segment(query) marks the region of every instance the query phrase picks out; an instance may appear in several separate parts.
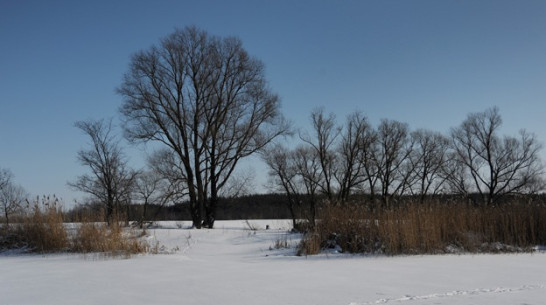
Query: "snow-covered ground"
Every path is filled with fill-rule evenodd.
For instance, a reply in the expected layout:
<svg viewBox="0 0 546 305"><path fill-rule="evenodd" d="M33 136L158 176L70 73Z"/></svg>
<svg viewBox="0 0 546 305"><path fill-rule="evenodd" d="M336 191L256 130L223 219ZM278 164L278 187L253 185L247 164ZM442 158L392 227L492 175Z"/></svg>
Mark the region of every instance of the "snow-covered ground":
<svg viewBox="0 0 546 305"><path fill-rule="evenodd" d="M245 304L314 304L342 305L379 304L492 304L546 304L546 253L540 252L531 254L406 256L397 257L330 254L310 257L298 257L294 255L299 236L288 233L289 221L249 221L259 229L252 232L244 221L217 222L215 230L192 230L184 228L188 223L163 223L161 228L148 230L150 244L158 244L161 251L170 254L142 255L127 259L107 259L99 257L62 254L52 255L0 255L0 304L200 304L238 305ZM276 249L275 244L288 244L290 249ZM264 230L268 223L271 229Z"/></svg>

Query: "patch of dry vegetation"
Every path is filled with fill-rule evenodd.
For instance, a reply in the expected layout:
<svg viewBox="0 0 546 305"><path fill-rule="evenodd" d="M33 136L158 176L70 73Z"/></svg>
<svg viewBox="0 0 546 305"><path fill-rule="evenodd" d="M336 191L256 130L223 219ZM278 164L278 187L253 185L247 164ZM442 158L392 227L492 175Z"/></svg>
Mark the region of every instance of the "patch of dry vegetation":
<svg viewBox="0 0 546 305"><path fill-rule="evenodd" d="M48 200L44 200L37 202L27 208L27 212L20 216L21 222L3 227L0 231L0 249L18 249L26 252L47 253L61 252L92 253L97 253L108 256L119 256L128 257L135 254L147 252L148 248L147 243L140 240L141 234L131 230L125 230L116 220L109 225L102 223L89 221L85 219L73 225L71 229L65 224L62 209L58 207L56 203Z"/></svg>
<svg viewBox="0 0 546 305"><path fill-rule="evenodd" d="M422 254L476 252L506 252L529 251L533 246L546 244L546 207L542 205L533 205L515 202L498 206L477 207L469 204L444 204L436 202L427 204L409 203L395 208L371 211L359 205L329 206L321 211L316 227L301 241L299 255L315 254L326 248L338 248L341 252L360 253L382 253L390 255L403 254Z"/></svg>
<svg viewBox="0 0 546 305"><path fill-rule="evenodd" d="M111 256L123 256L127 257L134 254L147 252L148 244L139 240L139 234L135 231L125 231L119 223L115 222L108 226L102 223L82 222L76 231L72 239L72 251L80 253L102 253Z"/></svg>
<svg viewBox="0 0 546 305"><path fill-rule="evenodd" d="M29 249L33 251L43 253L63 251L67 251L70 247L70 243L67 232L64 226L63 214L60 208L55 204L43 204L42 207L36 202L24 216L22 225L16 225L16 233L23 241L27 243Z"/></svg>

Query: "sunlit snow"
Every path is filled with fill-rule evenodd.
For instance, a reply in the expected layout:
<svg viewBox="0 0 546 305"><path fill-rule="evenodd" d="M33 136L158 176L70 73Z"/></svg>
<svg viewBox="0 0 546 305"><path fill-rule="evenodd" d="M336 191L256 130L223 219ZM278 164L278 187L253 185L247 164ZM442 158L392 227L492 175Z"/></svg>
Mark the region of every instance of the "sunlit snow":
<svg viewBox="0 0 546 305"><path fill-rule="evenodd" d="M336 254L332 253L306 257L294 256L300 235L288 233L290 221L271 220L249 221L258 230L251 230L245 221L218 221L214 230L195 230L187 228L188 223L164 222L158 228L148 230L147 241L164 254L136 256L130 259L103 258L99 255L56 254L52 255L0 255L0 304L217 304L237 305L294 304L362 305L367 304L479 304L483 305L516 304L544 304L546 293L546 255L542 248L531 254L406 256L389 257ZM277 248L280 244L289 248Z"/></svg>

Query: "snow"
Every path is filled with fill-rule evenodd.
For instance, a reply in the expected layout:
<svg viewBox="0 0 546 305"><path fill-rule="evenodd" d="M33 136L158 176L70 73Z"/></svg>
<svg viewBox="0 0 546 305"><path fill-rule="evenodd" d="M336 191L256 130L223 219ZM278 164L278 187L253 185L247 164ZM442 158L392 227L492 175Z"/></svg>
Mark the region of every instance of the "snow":
<svg viewBox="0 0 546 305"><path fill-rule="evenodd" d="M383 304L482 304L544 304L546 292L546 255L543 248L537 248L537 252L525 254L408 256L394 257L332 254L304 257L294 256L300 235L289 233L289 221L265 220L249 222L259 230L250 230L244 221L217 222L214 230L195 230L187 228L187 223L175 222L161 223L161 227L148 230L148 242L158 246L163 254L136 256L130 259L104 258L98 255L85 256L72 254L38 255L0 255L0 304L213 304L230 305L253 304L257 305L276 304L341 304L346 305ZM285 241L290 248L274 249L277 241ZM267 224L272 228L265 230Z"/></svg>

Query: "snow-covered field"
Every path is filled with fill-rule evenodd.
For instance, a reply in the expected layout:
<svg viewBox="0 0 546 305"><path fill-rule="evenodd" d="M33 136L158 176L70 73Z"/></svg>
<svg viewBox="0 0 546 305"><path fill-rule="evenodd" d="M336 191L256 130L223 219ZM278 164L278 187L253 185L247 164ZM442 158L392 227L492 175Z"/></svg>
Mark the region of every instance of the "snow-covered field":
<svg viewBox="0 0 546 305"><path fill-rule="evenodd" d="M496 304L546 304L546 253L498 255L455 255L390 257L326 254L310 257L298 257L294 255L299 236L288 233L289 221L249 221L259 229L251 232L244 221L217 222L215 230L196 230L184 229L187 223L163 223L161 228L148 230L150 244L158 244L165 254L136 256L130 259L106 259L100 257L62 254L52 255L0 255L0 304L200 304L240 305L245 304L314 304L342 305L379 304ZM275 244L289 244L289 249L276 249ZM271 229L264 230L267 223Z"/></svg>

